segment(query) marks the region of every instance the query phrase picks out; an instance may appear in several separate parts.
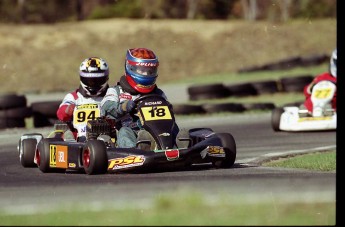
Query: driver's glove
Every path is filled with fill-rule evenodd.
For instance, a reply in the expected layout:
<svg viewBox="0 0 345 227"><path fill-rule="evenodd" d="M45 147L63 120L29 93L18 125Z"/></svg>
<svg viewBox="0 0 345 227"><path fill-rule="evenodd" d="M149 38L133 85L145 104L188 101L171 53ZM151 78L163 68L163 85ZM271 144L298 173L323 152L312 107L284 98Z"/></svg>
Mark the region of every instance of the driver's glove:
<svg viewBox="0 0 345 227"><path fill-rule="evenodd" d="M134 101L131 100L127 100L125 101L121 104L121 108L122 112L130 112L134 109L135 105Z"/></svg>
<svg viewBox="0 0 345 227"><path fill-rule="evenodd" d="M109 101L109 100L105 102L101 107L101 116L105 116L115 118L117 118L116 107L116 102L114 101Z"/></svg>

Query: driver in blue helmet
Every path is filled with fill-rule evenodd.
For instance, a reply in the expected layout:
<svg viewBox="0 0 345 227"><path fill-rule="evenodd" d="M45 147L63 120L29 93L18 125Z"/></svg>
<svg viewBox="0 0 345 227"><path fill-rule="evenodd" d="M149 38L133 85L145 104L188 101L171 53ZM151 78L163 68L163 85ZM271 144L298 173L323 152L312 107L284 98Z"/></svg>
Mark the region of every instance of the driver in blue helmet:
<svg viewBox="0 0 345 227"><path fill-rule="evenodd" d="M147 144L139 144L137 148L145 150L152 150L154 147L154 140L150 134L141 127L140 120L127 114L133 110L136 105L134 101L142 95L149 94L156 94L160 95L167 100L165 93L156 85L156 80L158 76L158 70L159 62L157 57L152 50L145 48L135 48L127 50L125 62L125 74L120 79L117 85L109 88L101 103L101 115L104 116L115 119L121 119L121 125L117 134L117 141L118 147L127 148L131 148L135 147L138 140L151 140L151 146ZM173 133L175 137L179 134L185 136L187 131L183 130L180 131L176 123Z"/></svg>

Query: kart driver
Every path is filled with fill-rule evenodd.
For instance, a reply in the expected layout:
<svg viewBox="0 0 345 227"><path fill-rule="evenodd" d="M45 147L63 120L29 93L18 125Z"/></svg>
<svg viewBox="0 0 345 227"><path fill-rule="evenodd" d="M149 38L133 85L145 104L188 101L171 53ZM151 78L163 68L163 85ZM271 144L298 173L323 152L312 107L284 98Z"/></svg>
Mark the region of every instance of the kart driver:
<svg viewBox="0 0 345 227"><path fill-rule="evenodd" d="M65 95L65 96L57 111L57 118L61 121L66 122L70 130L64 131L64 139L73 139L82 138L86 132L86 124L88 120L94 119L100 116L100 109L99 105L105 94L109 86L108 84L109 74L109 68L107 63L104 59L97 57L90 57L82 61L79 68L80 85L78 89ZM73 118L74 112L77 111L76 115L77 117Z"/></svg>
<svg viewBox="0 0 345 227"><path fill-rule="evenodd" d="M329 66L329 72L325 72L315 77L312 82L304 87L304 94L306 99L305 100L303 105L301 106L308 110L308 114L312 115L311 114L313 109L313 104L311 98L311 97L313 86L321 81L325 81L325 80L333 82L335 85L337 82L337 49L334 49L331 56ZM336 91L331 102L332 107L336 112Z"/></svg>
<svg viewBox="0 0 345 227"><path fill-rule="evenodd" d="M154 149L154 140L150 134L146 130L142 129L139 118L135 119L127 114L132 111L135 106L134 100L135 100L144 94L159 94L167 100L165 93L156 85L156 80L158 76L158 68L159 62L157 57L152 50L145 48L135 48L127 50L125 61L125 74L121 76L119 82L114 87L110 87L101 103L101 116L104 116L115 119L121 119L121 124L117 136L117 141L118 147L127 148L131 148L136 147L137 141L143 140L147 140L151 141L151 146L147 144L139 144L137 148L144 150ZM185 137L187 132L184 130L179 131L177 124L173 133L176 139L177 134ZM179 146L189 146L184 142L176 141Z"/></svg>

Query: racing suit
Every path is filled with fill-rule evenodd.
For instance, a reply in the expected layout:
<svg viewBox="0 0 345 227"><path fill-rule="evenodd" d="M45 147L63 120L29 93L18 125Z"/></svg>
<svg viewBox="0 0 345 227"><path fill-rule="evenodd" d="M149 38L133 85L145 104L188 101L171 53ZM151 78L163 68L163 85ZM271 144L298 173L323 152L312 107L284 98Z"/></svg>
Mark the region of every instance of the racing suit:
<svg viewBox="0 0 345 227"><path fill-rule="evenodd" d="M74 139L78 137L86 136L86 125L88 120L97 119L95 118L100 117L100 103L103 98L105 94L106 90L99 96L90 96L84 95L79 88L74 91L67 94L65 96L57 111L57 118L61 121L65 122L69 125L70 129L73 133ZM69 110L68 108L73 108Z"/></svg>
<svg viewBox="0 0 345 227"><path fill-rule="evenodd" d="M334 83L335 85L337 81L337 78L331 75L330 73L326 72L315 77L312 82L304 87L304 93L306 100L305 98L304 104L305 108L311 113L313 109L313 104L311 98L312 90L314 85L321 81L325 81L326 80ZM336 93L335 91L331 104L333 109L336 111Z"/></svg>
<svg viewBox="0 0 345 227"><path fill-rule="evenodd" d="M103 99L101 103L101 116L104 116L115 119L120 121L120 126L118 126L118 130L117 141L118 147L125 148L131 148L136 147L137 138L137 134L141 127L140 119L128 114L122 110L121 105L126 101L130 100L134 101L142 95L138 93L132 93L125 91L124 87L119 83L113 87L108 88L107 92ZM167 99L165 93L160 89L156 87L151 93L158 94ZM173 134L175 138L179 130L178 126L176 124L173 130ZM115 109L110 113L105 110L109 109L109 104Z"/></svg>

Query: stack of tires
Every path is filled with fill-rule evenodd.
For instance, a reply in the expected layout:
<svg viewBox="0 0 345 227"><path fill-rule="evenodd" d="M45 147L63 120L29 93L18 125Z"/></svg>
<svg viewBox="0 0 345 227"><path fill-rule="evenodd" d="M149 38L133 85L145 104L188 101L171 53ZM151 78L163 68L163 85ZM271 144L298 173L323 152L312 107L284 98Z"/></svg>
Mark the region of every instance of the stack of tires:
<svg viewBox="0 0 345 227"><path fill-rule="evenodd" d="M25 118L28 118L32 116L32 111L30 107L27 107L27 100L25 96L24 95L10 94L6 94L4 95L0 95L0 129L10 128L14 128L18 127L21 128L26 127Z"/></svg>
<svg viewBox="0 0 345 227"><path fill-rule="evenodd" d="M36 128L41 127L52 126L58 120L57 117L56 113L61 103L61 101L44 101L42 102L33 102L31 105L33 121L33 126Z"/></svg>

